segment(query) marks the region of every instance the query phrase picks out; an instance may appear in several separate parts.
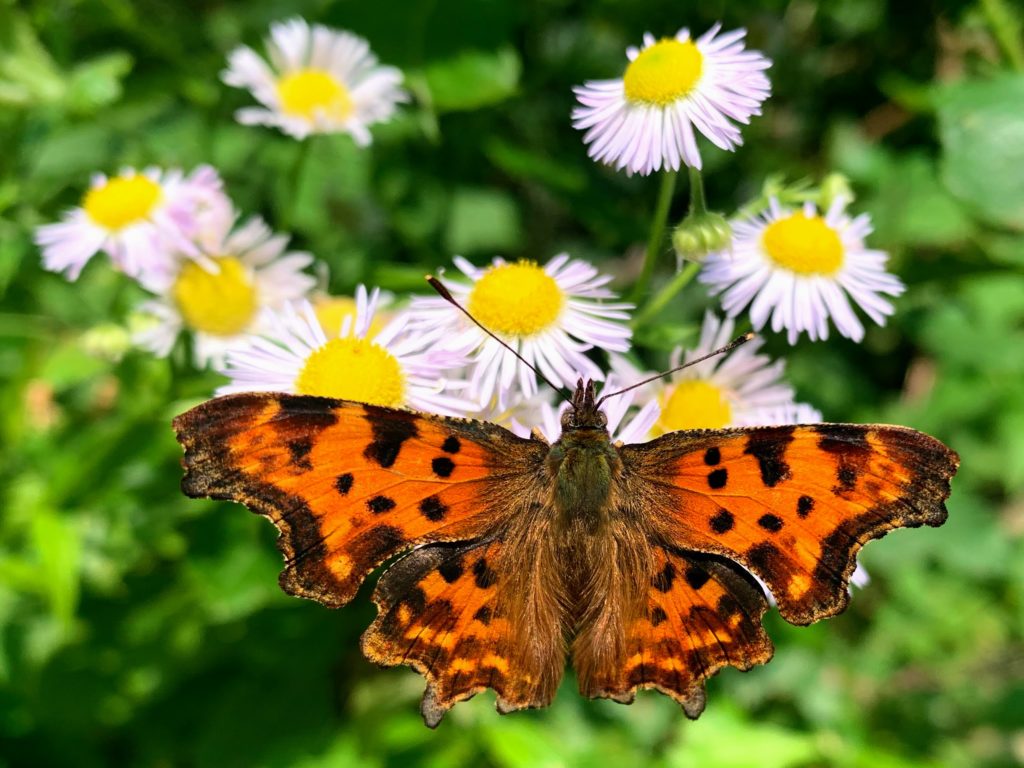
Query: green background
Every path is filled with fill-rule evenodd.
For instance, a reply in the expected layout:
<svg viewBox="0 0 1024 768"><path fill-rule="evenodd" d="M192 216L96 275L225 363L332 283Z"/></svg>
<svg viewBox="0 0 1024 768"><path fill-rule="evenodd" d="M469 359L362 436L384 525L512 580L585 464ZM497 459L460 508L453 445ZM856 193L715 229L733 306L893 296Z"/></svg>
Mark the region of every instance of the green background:
<svg viewBox="0 0 1024 768"><path fill-rule="evenodd" d="M0 765L535 766L579 765L734 766L1007 766L1024 764L1024 81L1020 18L1000 3L768 0L721 3L475 0L340 2L129 2L122 0L0 2ZM273 527L237 506L184 499L170 417L212 392L217 377L191 371L179 349L170 361L131 352L118 361L87 353L81 334L97 325L123 321L142 294L98 258L73 285L41 269L31 231L78 201L91 173L128 165L217 166L241 210L261 213L330 265L332 290L348 293L361 280L401 292L421 289L422 274L461 253L480 261L496 253L544 260L563 249L601 264L625 290L637 271L657 192L657 178L630 178L590 163L569 120L572 84L622 73L624 47L687 24L699 34L717 19L750 29L750 43L772 58L773 95L734 155L703 145L709 204L727 213L757 195L770 175L793 181L843 172L877 226L871 244L887 250L908 288L887 328L871 328L861 346L842 339L791 348L769 334L771 353L786 357L800 398L818 405L829 420L903 423L935 434L960 452L963 461L944 528L896 532L863 554L873 580L844 615L805 629L766 619L777 648L774 662L745 674L729 669L710 682L708 710L697 723L653 691L629 707L581 700L568 678L550 710L497 717L490 692L455 708L436 732L423 727L416 709L423 681L408 669L379 670L360 658L357 637L373 616L366 586L354 604L336 612L280 593ZM306 148L271 130L238 126L231 114L251 99L217 80L228 51L242 42L258 46L270 22L294 15L363 33L384 61L404 68L417 101L359 152L346 137L320 137ZM662 366L673 343L691 343L707 297L695 284L635 333L646 364ZM655 281L663 285L675 266L667 248ZM685 184L673 203L674 220L686 213Z"/></svg>

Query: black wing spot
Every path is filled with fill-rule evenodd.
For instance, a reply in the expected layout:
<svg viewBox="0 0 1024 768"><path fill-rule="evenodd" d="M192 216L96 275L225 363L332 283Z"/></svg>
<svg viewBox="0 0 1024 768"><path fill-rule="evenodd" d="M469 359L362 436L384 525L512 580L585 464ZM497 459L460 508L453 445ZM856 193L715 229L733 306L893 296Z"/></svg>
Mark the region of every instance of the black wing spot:
<svg viewBox="0 0 1024 768"><path fill-rule="evenodd" d="M381 514L395 508L396 502L392 499L383 495L379 495L372 498L367 501L367 507L373 514Z"/></svg>
<svg viewBox="0 0 1024 768"><path fill-rule="evenodd" d="M704 463L709 466L714 466L720 463L721 459L720 449L716 446L711 448L707 449L704 455Z"/></svg>
<svg viewBox="0 0 1024 768"><path fill-rule="evenodd" d="M449 510L447 506L441 502L437 495L433 495L422 500L419 505L420 512L428 519L434 522L437 522L443 519Z"/></svg>
<svg viewBox="0 0 1024 768"><path fill-rule="evenodd" d="M777 516L772 514L764 514L757 521L759 526L770 532L775 533L782 529L783 525L783 520Z"/></svg>
<svg viewBox="0 0 1024 768"><path fill-rule="evenodd" d="M464 572L460 557L445 562L440 565L437 570L446 583L451 584L461 577Z"/></svg>
<svg viewBox="0 0 1024 768"><path fill-rule="evenodd" d="M373 439L364 451L364 457L375 462L382 467L389 468L395 463L404 442L417 436L418 432L414 419L418 418L414 414L382 409L371 406L364 406L365 416L371 427Z"/></svg>
<svg viewBox="0 0 1024 768"><path fill-rule="evenodd" d="M487 564L485 558L481 558L473 565L473 571L475 579L475 583L478 588L486 589L492 586L497 580L497 575Z"/></svg>
<svg viewBox="0 0 1024 768"><path fill-rule="evenodd" d="M490 623L492 616L492 610L487 606L481 606L474 614L473 618L486 626Z"/></svg>
<svg viewBox="0 0 1024 768"><path fill-rule="evenodd" d="M349 552L355 562L362 561L378 563L407 546L406 540L401 530L393 526L387 525L377 525L358 537L349 548Z"/></svg>
<svg viewBox="0 0 1024 768"><path fill-rule="evenodd" d="M288 447L292 462L295 466L307 471L312 469L312 465L308 457L313 445L311 438L306 437L288 441Z"/></svg>
<svg viewBox="0 0 1024 768"><path fill-rule="evenodd" d="M412 614L417 615L421 614L425 609L427 602L426 594L423 589L417 586L412 589L401 602L409 608Z"/></svg>
<svg viewBox="0 0 1024 768"><path fill-rule="evenodd" d="M684 577L688 585L694 590L699 590L710 580L710 575L703 569L694 565L689 565L684 572Z"/></svg>
<svg viewBox="0 0 1024 768"><path fill-rule="evenodd" d="M662 592L667 593L671 588L676 576L676 570L671 562L667 562L663 570L656 575L652 580L652 586Z"/></svg>
<svg viewBox="0 0 1024 768"><path fill-rule="evenodd" d="M655 627L659 626L662 623L668 618L666 612L660 607L655 606L652 610L650 616L650 623Z"/></svg>
<svg viewBox="0 0 1024 768"><path fill-rule="evenodd" d="M728 471L724 468L719 468L709 473L707 477L707 481L710 488L715 489L723 488L726 484L728 479Z"/></svg>
<svg viewBox="0 0 1024 768"><path fill-rule="evenodd" d="M767 487L773 487L781 481L791 477L790 467L784 459L788 444L793 441L793 427L785 426L757 430L750 433L744 453L755 457L758 462L762 480Z"/></svg>
<svg viewBox="0 0 1024 768"><path fill-rule="evenodd" d="M723 534L731 530L734 524L734 518L731 512L725 509L720 509L719 512L710 519L710 525L714 533Z"/></svg>
<svg viewBox="0 0 1024 768"><path fill-rule="evenodd" d="M852 453L870 454L871 448L867 440L868 428L860 425L830 424L813 426L814 431L820 435L818 442L819 448L830 453L845 455Z"/></svg>
<svg viewBox="0 0 1024 768"><path fill-rule="evenodd" d="M724 594L719 599L717 603L717 611L720 616L731 616L741 612L741 606L730 594Z"/></svg>
<svg viewBox="0 0 1024 768"><path fill-rule="evenodd" d="M432 467L433 471L437 476L445 478L449 477L452 473L455 467L454 461L447 457L437 457L432 460Z"/></svg>
<svg viewBox="0 0 1024 768"><path fill-rule="evenodd" d="M350 491L353 485L354 479L352 473L345 473L338 476L335 481L335 487L338 492L343 495L347 495Z"/></svg>
<svg viewBox="0 0 1024 768"><path fill-rule="evenodd" d="M448 436L442 444L442 450L448 453L457 454L461 448L461 444L458 438L454 436Z"/></svg>
<svg viewBox="0 0 1024 768"><path fill-rule="evenodd" d="M837 494L850 491L855 487L859 474L858 470L855 467L845 464L839 467L837 474L838 486L832 490Z"/></svg>
<svg viewBox="0 0 1024 768"><path fill-rule="evenodd" d="M338 418L335 409L338 405L337 401L324 397L300 395L278 395L278 402L282 416L289 417L300 417L304 424L313 427L324 428L334 425Z"/></svg>
<svg viewBox="0 0 1024 768"><path fill-rule="evenodd" d="M815 501L812 497L804 495L799 498L797 505L797 513L800 518L806 518L813 509L815 505Z"/></svg>
<svg viewBox="0 0 1024 768"><path fill-rule="evenodd" d="M768 543L763 543L753 546L747 550L746 555L748 561L753 568L764 575L776 571L783 562L783 557L781 552L775 545Z"/></svg>

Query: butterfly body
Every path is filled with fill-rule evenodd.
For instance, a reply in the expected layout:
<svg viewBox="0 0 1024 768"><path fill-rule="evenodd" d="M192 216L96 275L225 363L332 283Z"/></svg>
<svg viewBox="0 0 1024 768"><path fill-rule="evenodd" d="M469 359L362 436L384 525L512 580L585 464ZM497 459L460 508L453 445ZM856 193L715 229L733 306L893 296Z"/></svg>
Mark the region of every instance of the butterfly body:
<svg viewBox="0 0 1024 768"><path fill-rule="evenodd" d="M802 625L842 611L859 547L894 528L941 524L957 455L927 435L899 427L831 424L671 433L646 444L613 444L591 385L580 382L556 443L518 437L496 425L326 399L266 393L226 396L199 406L174 421L185 450L185 493L240 501L277 524L286 565L280 581L286 591L336 607L349 602L368 572L396 554L407 552L381 576L373 595L379 614L363 637L363 653L381 665L409 664L428 679L422 710L427 725L435 726L453 704L491 687L500 712L546 705L553 698L568 659L574 665L582 694L629 702L640 688L654 688L676 699L692 718L704 708L704 681L725 665L746 669L770 659L773 648L760 622L769 605L752 572L770 588L785 619Z"/></svg>
<svg viewBox="0 0 1024 768"><path fill-rule="evenodd" d="M571 528L578 520L591 530L602 528L608 521L612 505L612 494L621 473L622 463L605 427L568 427L557 442L552 445L545 462L553 490L552 505L558 515L558 527L563 530Z"/></svg>

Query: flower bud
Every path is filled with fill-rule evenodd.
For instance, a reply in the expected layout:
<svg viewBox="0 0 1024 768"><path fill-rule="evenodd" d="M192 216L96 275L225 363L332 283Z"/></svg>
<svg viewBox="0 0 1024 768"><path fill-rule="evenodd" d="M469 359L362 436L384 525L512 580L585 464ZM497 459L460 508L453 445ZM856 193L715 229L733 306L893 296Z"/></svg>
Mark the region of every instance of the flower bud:
<svg viewBox="0 0 1024 768"><path fill-rule="evenodd" d="M710 253L728 248L732 237L731 225L724 216L716 212L706 211L698 214L689 214L673 232L672 240L677 256L680 260L700 261Z"/></svg>
<svg viewBox="0 0 1024 768"><path fill-rule="evenodd" d="M835 172L827 175L823 180L820 186L819 197L819 209L826 212L837 199L841 198L848 203L852 202L855 197L847 177L841 173Z"/></svg>
<svg viewBox="0 0 1024 768"><path fill-rule="evenodd" d="M119 362L130 347L131 343L130 333L126 328L115 323L106 323L92 328L84 332L80 338L82 349L91 356L114 363Z"/></svg>

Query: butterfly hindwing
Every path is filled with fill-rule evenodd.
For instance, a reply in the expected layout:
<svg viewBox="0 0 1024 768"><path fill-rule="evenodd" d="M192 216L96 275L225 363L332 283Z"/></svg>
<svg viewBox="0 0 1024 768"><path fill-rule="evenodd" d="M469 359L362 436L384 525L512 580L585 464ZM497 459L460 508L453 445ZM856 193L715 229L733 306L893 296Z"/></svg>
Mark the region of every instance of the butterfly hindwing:
<svg viewBox="0 0 1024 768"><path fill-rule="evenodd" d="M899 527L938 526L946 520L945 502L959 461L955 453L933 438L902 426L821 424L806 426L789 426L671 433L653 441L621 448L627 492L650 511L649 522L659 534L676 546L731 558L761 578L769 587L784 618L795 624L807 624L842 611L848 603L848 582L856 564L856 553L866 542Z"/></svg>
<svg viewBox="0 0 1024 768"><path fill-rule="evenodd" d="M236 500L272 520L280 531L278 542L287 562L280 581L287 592L337 607L351 600L367 573L386 559L419 543L478 539L509 514L508 494L522 493L545 455L546 445L518 438L505 429L487 423L414 413L325 398L268 393L248 393L213 399L178 417L173 424L185 449L183 489L189 496ZM502 483L488 482L501 476Z"/></svg>
<svg viewBox="0 0 1024 768"><path fill-rule="evenodd" d="M427 678L427 687L420 710L428 726L435 728L450 707L489 687L497 692L497 708L502 712L549 705L564 666L564 650L556 628L548 628L544 654L551 657L546 666L558 670L556 678L545 681L524 658L515 629L510 623L509 590L517 583L510 568L518 559L508 556L507 545L495 537L481 542L427 545L410 552L384 573L374 593L379 615L362 637L363 653L371 660L386 666L407 664Z"/></svg>
<svg viewBox="0 0 1024 768"><path fill-rule="evenodd" d="M745 670L770 660L774 648L760 622L769 605L757 583L742 569L722 558L651 545L654 550L647 579L647 609L626 628L624 653L618 665L595 669L585 675L586 660L574 659L580 674L580 688L585 695L631 702L638 689L654 688L678 701L689 717L695 718L703 711L705 699L704 682L724 666L732 666Z"/></svg>

